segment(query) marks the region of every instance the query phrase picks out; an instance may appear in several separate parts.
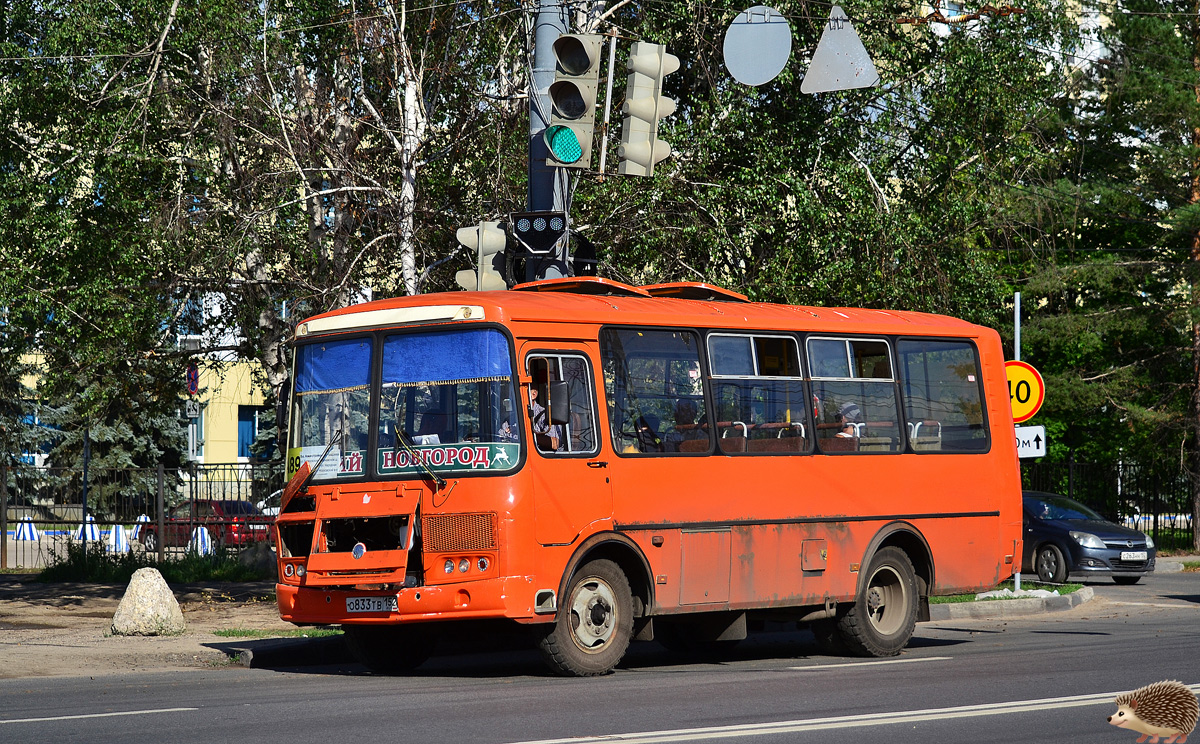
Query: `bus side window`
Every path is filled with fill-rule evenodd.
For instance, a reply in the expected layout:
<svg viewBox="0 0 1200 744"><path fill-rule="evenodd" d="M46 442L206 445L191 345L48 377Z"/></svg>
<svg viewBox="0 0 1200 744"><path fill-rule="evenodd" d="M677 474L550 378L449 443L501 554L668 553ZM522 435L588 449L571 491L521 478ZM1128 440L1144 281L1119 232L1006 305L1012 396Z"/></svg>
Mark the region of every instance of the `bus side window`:
<svg viewBox="0 0 1200 744"><path fill-rule="evenodd" d="M536 405L531 405L529 414L533 428L533 444L542 455L595 455L599 450L595 421L595 398L591 365L585 356L573 354L543 354L527 358L527 368L533 380L531 389ZM557 391L566 388L565 414L562 421L552 420L550 409L551 382Z"/></svg>
<svg viewBox="0 0 1200 744"><path fill-rule="evenodd" d="M817 446L824 452L900 453L903 440L900 425L895 381L888 342L880 339L840 338L811 338L807 340L816 426Z"/></svg>
<svg viewBox="0 0 1200 744"><path fill-rule="evenodd" d="M701 454L710 451L715 429L706 419L698 335L692 331L607 328L600 335L603 373L613 448L620 455L656 455Z"/></svg>
<svg viewBox="0 0 1200 744"><path fill-rule="evenodd" d="M985 420L977 349L970 342L963 340L902 339L897 344L906 422L912 449L917 452L985 452L990 448L989 433Z"/></svg>
<svg viewBox="0 0 1200 744"><path fill-rule="evenodd" d="M718 447L723 454L797 454L811 452L811 443L807 436L808 408L796 341L794 337L722 333L710 333L707 340L717 408Z"/></svg>

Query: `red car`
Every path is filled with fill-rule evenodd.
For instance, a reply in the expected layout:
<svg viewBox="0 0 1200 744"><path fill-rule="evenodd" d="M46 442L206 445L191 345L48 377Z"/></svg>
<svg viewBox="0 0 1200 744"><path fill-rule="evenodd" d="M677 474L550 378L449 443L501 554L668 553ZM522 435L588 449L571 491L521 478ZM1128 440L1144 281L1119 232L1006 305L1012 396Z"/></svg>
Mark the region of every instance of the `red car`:
<svg viewBox="0 0 1200 744"><path fill-rule="evenodd" d="M270 540L273 518L264 514L249 501L231 500L198 500L183 503L172 508L165 521L162 544L167 547L187 545L197 527L202 526L208 530L212 545L216 547L239 547ZM147 552L156 552L159 547L158 524L153 522L143 523L139 539Z"/></svg>

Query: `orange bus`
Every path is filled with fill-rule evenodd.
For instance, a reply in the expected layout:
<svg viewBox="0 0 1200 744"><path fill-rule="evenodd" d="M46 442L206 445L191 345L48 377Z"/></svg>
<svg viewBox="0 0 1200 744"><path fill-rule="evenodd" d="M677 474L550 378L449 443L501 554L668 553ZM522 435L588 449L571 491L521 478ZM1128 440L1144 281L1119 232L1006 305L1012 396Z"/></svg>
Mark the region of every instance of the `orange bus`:
<svg viewBox="0 0 1200 744"><path fill-rule="evenodd" d="M278 605L282 619L298 624L341 624L354 655L374 670L402 671L426 660L437 632L478 627L461 621L503 621L529 626L549 666L562 675L606 674L620 661L632 640L658 639L669 647L696 648L740 640L765 619L807 623L824 643L864 656L899 654L928 612L928 596L988 589L1019 570L1021 530L1020 484L1001 344L995 331L947 317L923 313L764 304L706 284L681 283L636 287L593 277L536 281L507 291L445 293L374 301L309 318L296 326L288 443L289 481L277 521Z"/></svg>

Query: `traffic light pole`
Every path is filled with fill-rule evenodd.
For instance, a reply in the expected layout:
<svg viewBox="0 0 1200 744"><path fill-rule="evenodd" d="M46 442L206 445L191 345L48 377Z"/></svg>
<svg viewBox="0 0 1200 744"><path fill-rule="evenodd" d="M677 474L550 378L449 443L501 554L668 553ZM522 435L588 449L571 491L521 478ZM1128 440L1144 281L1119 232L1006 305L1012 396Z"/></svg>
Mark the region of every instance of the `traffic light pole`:
<svg viewBox="0 0 1200 744"><path fill-rule="evenodd" d="M530 126L528 172L528 211L565 211L565 188L557 169L547 164L548 148L542 137L551 117L552 104L548 89L554 83L556 66L553 45L559 36L568 30L568 6L560 0L539 0L536 11L530 104Z"/></svg>

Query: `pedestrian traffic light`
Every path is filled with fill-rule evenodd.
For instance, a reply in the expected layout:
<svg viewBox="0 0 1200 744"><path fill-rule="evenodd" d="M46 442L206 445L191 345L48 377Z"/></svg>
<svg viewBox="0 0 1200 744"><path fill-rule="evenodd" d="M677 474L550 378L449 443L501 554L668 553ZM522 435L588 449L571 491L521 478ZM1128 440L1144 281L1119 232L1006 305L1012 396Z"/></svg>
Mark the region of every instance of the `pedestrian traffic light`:
<svg viewBox="0 0 1200 744"><path fill-rule="evenodd" d="M618 151L619 158L618 173L628 175L651 176L656 163L670 156L671 149L669 144L658 139L659 120L670 115L676 110L676 101L661 95L664 77L678 70L680 65L679 58L666 52L666 46L644 42L636 42L632 45L627 65L629 70L626 92L626 100L622 108L624 116L620 145Z"/></svg>
<svg viewBox="0 0 1200 744"><path fill-rule="evenodd" d="M559 241L567 231L567 221L564 213L553 211L537 211L533 212L514 213L510 215L514 236L531 254L561 258L565 253L559 250Z"/></svg>
<svg viewBox="0 0 1200 744"><path fill-rule="evenodd" d="M553 50L556 61L555 82L548 88L553 110L549 124L542 137L549 150L548 165L571 168L590 168L599 77L601 39L600 35L561 34L554 43Z"/></svg>
<svg viewBox="0 0 1200 744"><path fill-rule="evenodd" d="M504 252L507 245L507 233L503 223L496 221L486 221L474 226L459 229L456 234L458 242L476 252L477 262L475 271L469 269L458 271L455 276L456 281L463 289L482 291L508 289L505 277L505 257Z"/></svg>

